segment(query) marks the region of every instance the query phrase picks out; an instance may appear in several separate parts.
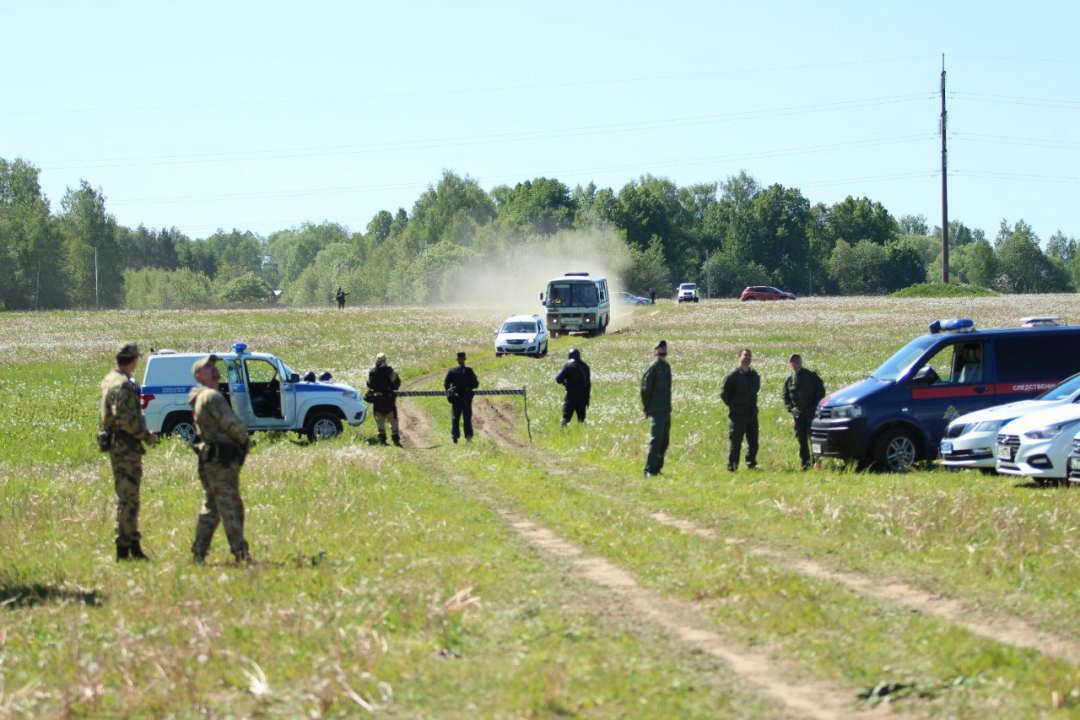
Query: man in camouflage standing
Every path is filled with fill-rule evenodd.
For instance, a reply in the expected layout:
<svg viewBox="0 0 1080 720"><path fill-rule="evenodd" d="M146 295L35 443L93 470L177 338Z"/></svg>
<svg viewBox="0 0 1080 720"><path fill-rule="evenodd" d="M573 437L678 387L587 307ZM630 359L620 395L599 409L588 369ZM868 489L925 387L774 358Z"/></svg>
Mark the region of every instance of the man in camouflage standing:
<svg viewBox="0 0 1080 720"><path fill-rule="evenodd" d="M366 385L374 394L373 410L377 428L379 445L387 446L386 423L390 424L392 441L395 446L401 447L398 416L396 404L396 392L400 389L401 383L400 377L392 367L388 365L387 356L381 352L376 355L375 365L369 372Z"/></svg>
<svg viewBox="0 0 1080 720"><path fill-rule="evenodd" d="M141 353L135 344L126 344L120 347L115 357L116 367L105 376L100 385L99 418L106 437L101 447L109 452L114 479L114 487L117 498L117 523L116 560L148 560L141 547L141 536L138 529L142 469L143 443L154 445L155 434L147 428L141 408L141 391L137 381L132 376Z"/></svg>
<svg viewBox="0 0 1080 720"><path fill-rule="evenodd" d="M228 401L218 390L220 379L216 355L210 355L195 362L191 371L199 385L192 389L187 400L192 407L197 438L194 448L198 455L198 473L205 495L205 503L199 516L192 551L196 563L204 563L213 535L219 524L223 524L230 548L237 562L252 562L248 546L243 534L244 508L239 489L240 470L252 445L245 425L233 411Z"/></svg>
<svg viewBox="0 0 1080 720"><path fill-rule="evenodd" d="M729 415L729 454L727 467L729 471L737 470L744 436L747 444L746 461L747 467L751 469L756 468L757 460L759 431L757 399L760 388L760 378L756 371L751 368L752 352L746 347L739 353L739 365L725 377L722 388L721 399L728 407Z"/></svg>
<svg viewBox="0 0 1080 720"><path fill-rule="evenodd" d="M783 398L785 406L794 418L794 430L799 446L799 456L802 469L806 470L811 466L812 460L809 444L809 438L815 411L818 404L826 395L824 385L820 377L810 369L803 367L801 356L797 354L791 354L789 361L793 372L785 381L783 389Z"/></svg>
<svg viewBox="0 0 1080 720"><path fill-rule="evenodd" d="M641 380L640 391L644 417L650 421L650 435L649 448L644 471L644 479L661 474L670 439L672 375L671 369L666 359L668 351L666 340L660 340L653 350L656 360L648 367Z"/></svg>

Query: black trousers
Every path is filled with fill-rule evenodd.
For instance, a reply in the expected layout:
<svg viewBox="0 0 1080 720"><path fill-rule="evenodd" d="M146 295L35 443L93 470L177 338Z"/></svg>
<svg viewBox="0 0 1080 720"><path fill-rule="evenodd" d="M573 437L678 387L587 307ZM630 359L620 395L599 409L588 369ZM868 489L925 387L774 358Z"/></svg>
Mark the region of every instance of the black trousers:
<svg viewBox="0 0 1080 720"><path fill-rule="evenodd" d="M576 413L579 422L584 422L586 418L587 406L587 400L583 398L572 398L568 396L564 399L563 409L562 424L567 425Z"/></svg>
<svg viewBox="0 0 1080 720"><path fill-rule="evenodd" d="M794 416L794 430L799 446L799 455L801 464L804 468L810 466L812 460L809 441L814 413L813 411L805 411L798 416Z"/></svg>
<svg viewBox="0 0 1080 720"><path fill-rule="evenodd" d="M729 451L728 462L730 466L738 467L744 437L747 445L746 460L748 466L756 465L756 461L758 450L759 428L757 414L751 416L745 415L734 416L729 414Z"/></svg>
<svg viewBox="0 0 1080 720"><path fill-rule="evenodd" d="M464 436L467 440L473 438L472 413L472 402L470 400L466 402L456 402L452 404L452 437L455 441L461 436L460 427L463 420L464 428Z"/></svg>

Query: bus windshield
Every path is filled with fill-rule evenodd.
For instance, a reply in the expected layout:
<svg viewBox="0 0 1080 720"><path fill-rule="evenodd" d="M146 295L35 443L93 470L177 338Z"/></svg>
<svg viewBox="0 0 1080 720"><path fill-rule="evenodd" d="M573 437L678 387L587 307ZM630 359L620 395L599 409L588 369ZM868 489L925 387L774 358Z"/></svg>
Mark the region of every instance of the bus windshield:
<svg viewBox="0 0 1080 720"><path fill-rule="evenodd" d="M548 307L596 307L598 303L598 295L596 286L590 282L585 283L553 283L549 284Z"/></svg>

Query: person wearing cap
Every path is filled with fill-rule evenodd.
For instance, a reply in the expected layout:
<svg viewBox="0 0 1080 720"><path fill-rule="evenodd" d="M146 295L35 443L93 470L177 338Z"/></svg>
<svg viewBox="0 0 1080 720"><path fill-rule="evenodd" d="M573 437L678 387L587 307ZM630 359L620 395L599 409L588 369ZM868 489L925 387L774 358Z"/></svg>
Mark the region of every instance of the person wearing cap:
<svg viewBox="0 0 1080 720"><path fill-rule="evenodd" d="M660 340L652 351L656 359L646 370L641 381L640 392L644 415L650 422L650 435L649 448L644 470L644 478L661 474L670 437L671 413L672 372L667 360L668 348L665 340Z"/></svg>
<svg viewBox="0 0 1080 720"><path fill-rule="evenodd" d="M237 562L251 562L248 544L244 537L244 508L239 489L240 470L253 444L244 424L232 409L228 400L219 391L220 373L216 364L218 357L212 354L196 361L192 369L193 376L199 384L189 392L187 403L192 406L197 439L193 447L198 455L198 473L205 495L204 505L198 519L195 538L191 549L196 563L202 564L208 554L213 536L219 524L223 525L230 549Z"/></svg>
<svg viewBox="0 0 1080 720"><path fill-rule="evenodd" d="M466 352L460 351L456 355L457 366L449 370L444 380L444 388L447 393L447 398L452 408L452 438L455 445L461 435L460 426L463 420L464 428L464 436L467 442L473 438L472 413L472 403L474 391L479 387L479 381L474 371L466 365Z"/></svg>
<svg viewBox="0 0 1080 720"><path fill-rule="evenodd" d="M801 356L793 353L789 359L792 370L791 375L785 380L783 388L783 399L785 407L792 414L794 421L794 432L798 441L801 467L805 470L811 467L812 459L809 444L810 433L815 411L818 404L826 395L824 384L818 374L803 366Z"/></svg>
<svg viewBox="0 0 1080 720"><path fill-rule="evenodd" d="M378 432L378 440L381 445L387 445L386 426L388 420L391 428L391 438L394 445L400 447L399 423L396 405L396 393L402 384L400 378L394 369L388 365L387 356L381 352L376 355L375 365L369 372L366 385L374 393L373 409Z"/></svg>
<svg viewBox="0 0 1080 720"><path fill-rule="evenodd" d="M590 402L591 394L591 372L589 367L581 358L580 351L575 348L569 351L568 360L554 380L565 387L565 395L560 426L565 427L576 413L579 422L585 422L587 408Z"/></svg>
<svg viewBox="0 0 1080 720"><path fill-rule="evenodd" d="M752 356L750 349L745 348L739 353L739 365L724 378L720 397L728 408L729 430L729 442L728 471L737 471L744 436L747 444L746 461L747 467L751 469L756 468L759 432L757 399L760 388L760 378L756 371L751 368Z"/></svg>
<svg viewBox="0 0 1080 720"><path fill-rule="evenodd" d="M138 526L142 472L142 456L146 453L143 444L154 445L155 434L147 428L141 407L141 390L133 375L141 353L135 344L124 344L118 350L115 357L116 366L100 382L99 414L102 431L100 437L100 448L109 452L117 500L116 561L148 559L141 547L141 536Z"/></svg>
<svg viewBox="0 0 1080 720"><path fill-rule="evenodd" d="M344 309L346 304L346 297L351 293L344 292L340 286L337 289L335 296L338 305L338 309Z"/></svg>

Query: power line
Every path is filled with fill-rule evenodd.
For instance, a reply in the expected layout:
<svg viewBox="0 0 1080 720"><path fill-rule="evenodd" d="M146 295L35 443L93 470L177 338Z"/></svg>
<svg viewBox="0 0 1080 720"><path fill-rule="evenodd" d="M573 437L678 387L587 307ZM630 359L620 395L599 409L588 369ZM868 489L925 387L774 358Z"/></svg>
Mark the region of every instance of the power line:
<svg viewBox="0 0 1080 720"><path fill-rule="evenodd" d="M976 102L1062 109L1073 110L1080 109L1080 101L1045 98L1037 98L1017 96L1010 96L980 93L960 92L954 91L949 93L949 96L955 99Z"/></svg>
<svg viewBox="0 0 1080 720"><path fill-rule="evenodd" d="M304 157L344 156L377 153L440 149L512 142L527 142L656 130L666 130L705 125L883 106L928 99L930 95L923 93L907 94L717 114L543 130L405 141L394 141L352 145L319 146L291 149L103 159L50 161L41 164L44 169L80 169L157 166L292 159Z"/></svg>

